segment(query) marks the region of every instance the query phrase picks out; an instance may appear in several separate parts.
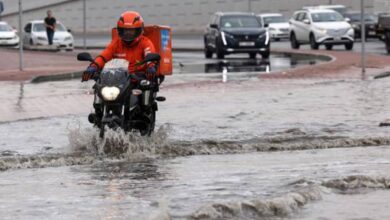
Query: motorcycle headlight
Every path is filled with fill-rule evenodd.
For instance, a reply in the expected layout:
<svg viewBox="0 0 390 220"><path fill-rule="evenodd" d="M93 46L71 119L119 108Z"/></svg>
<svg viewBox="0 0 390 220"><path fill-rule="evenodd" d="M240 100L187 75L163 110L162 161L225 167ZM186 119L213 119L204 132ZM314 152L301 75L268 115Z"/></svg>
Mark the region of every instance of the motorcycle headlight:
<svg viewBox="0 0 390 220"><path fill-rule="evenodd" d="M113 101L117 98L120 93L120 89L116 87L104 87L101 91L102 96L104 100L109 101Z"/></svg>

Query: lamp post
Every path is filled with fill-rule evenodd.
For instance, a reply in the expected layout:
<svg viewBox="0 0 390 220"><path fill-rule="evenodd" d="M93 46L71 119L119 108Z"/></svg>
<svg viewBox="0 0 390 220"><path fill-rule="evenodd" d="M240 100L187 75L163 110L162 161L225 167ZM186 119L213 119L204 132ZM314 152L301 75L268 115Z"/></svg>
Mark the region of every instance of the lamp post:
<svg viewBox="0 0 390 220"><path fill-rule="evenodd" d="M86 0L83 0L83 47L85 51L86 49L87 46L86 45Z"/></svg>
<svg viewBox="0 0 390 220"><path fill-rule="evenodd" d="M366 71L366 67L365 65L366 61L365 46L366 37L365 30L365 20L364 15L365 11L364 4L364 0L361 0L361 41L362 45L361 50L361 62L362 72L363 78Z"/></svg>
<svg viewBox="0 0 390 220"><path fill-rule="evenodd" d="M22 0L19 0L19 70L22 71L23 69L23 40L22 23Z"/></svg>

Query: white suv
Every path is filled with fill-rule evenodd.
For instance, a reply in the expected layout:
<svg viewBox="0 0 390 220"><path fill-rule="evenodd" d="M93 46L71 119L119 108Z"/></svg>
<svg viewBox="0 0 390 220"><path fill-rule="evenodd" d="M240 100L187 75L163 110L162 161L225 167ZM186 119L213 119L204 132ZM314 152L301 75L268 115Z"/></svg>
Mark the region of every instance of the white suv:
<svg viewBox="0 0 390 220"><path fill-rule="evenodd" d="M321 45L325 45L326 49L331 50L334 45L345 45L346 50L352 50L354 42L354 30L350 24L345 20L343 16L334 10L324 9L308 9L295 12L293 16L290 20L290 35L291 47L298 50L301 44L310 44L311 48L316 50Z"/></svg>

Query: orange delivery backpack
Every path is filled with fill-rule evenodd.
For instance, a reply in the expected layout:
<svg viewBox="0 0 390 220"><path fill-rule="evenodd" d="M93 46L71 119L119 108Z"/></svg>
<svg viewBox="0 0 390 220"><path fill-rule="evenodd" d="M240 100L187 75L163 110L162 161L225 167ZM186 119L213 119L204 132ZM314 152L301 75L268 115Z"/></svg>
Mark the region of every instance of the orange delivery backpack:
<svg viewBox="0 0 390 220"><path fill-rule="evenodd" d="M167 26L154 25L144 26L144 35L151 40L154 45L157 52L161 57L159 68L157 70L157 75L160 76L172 75L173 64L172 61L172 43L171 38L172 40L171 28ZM118 35L117 28L112 28L112 38L113 40L119 37Z"/></svg>

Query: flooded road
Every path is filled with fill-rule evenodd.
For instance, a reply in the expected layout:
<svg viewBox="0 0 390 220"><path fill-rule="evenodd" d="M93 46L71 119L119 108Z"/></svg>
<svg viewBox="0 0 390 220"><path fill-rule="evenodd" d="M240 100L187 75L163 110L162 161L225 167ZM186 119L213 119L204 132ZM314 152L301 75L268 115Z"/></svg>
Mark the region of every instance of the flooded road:
<svg viewBox="0 0 390 220"><path fill-rule="evenodd" d="M336 79L287 79L263 80L257 75L245 73L235 73L226 83L221 83L221 77L211 74L180 74L168 79L159 95L167 96L167 101L160 104L157 119L158 130L150 139L137 136L108 131L106 140L99 140L96 132L86 120L91 108L92 97L89 84L81 84L77 81L54 82L32 85L2 84L3 92L8 91L9 96L1 99L2 103L12 103L13 107L26 110L35 109L27 118L22 110L10 112L6 115L20 121L3 121L0 125L0 216L4 219L246 219L385 219L389 217L388 200L390 184L390 128L377 125L390 117L388 98L390 79L372 80ZM46 97L47 91L53 91Z"/></svg>

